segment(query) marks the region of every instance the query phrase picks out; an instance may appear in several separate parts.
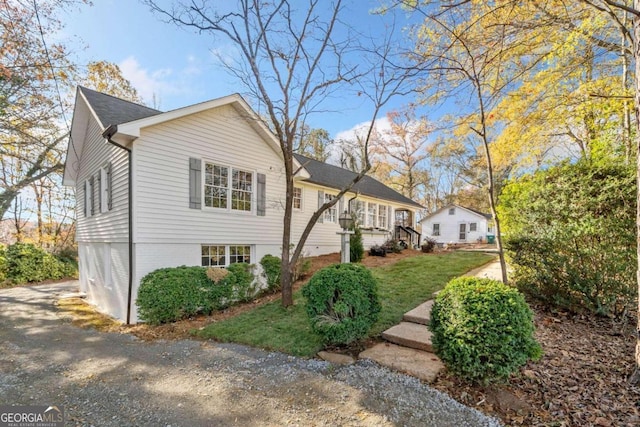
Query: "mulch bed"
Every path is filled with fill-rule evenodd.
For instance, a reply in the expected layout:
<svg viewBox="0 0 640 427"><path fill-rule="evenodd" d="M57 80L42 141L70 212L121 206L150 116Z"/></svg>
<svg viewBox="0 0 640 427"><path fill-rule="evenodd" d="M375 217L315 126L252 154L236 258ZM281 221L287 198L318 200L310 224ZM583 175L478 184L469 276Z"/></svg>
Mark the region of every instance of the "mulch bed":
<svg viewBox="0 0 640 427"><path fill-rule="evenodd" d="M589 315L551 312L540 306L531 305L535 313L536 337L545 352L542 359L536 363L531 362L507 384L490 386L471 386L447 374L440 376L433 385L462 403L499 418L507 425L544 426L640 426L640 388L628 384L627 379L633 371L635 317L630 317L622 324L616 324L610 319Z"/></svg>

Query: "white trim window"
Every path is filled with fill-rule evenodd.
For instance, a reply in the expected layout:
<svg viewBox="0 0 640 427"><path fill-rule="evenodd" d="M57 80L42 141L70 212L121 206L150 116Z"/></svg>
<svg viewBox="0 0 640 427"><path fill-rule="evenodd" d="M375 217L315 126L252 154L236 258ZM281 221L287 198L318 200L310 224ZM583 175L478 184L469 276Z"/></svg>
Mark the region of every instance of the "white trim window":
<svg viewBox="0 0 640 427"><path fill-rule="evenodd" d="M375 228L377 223L377 204L368 202L367 213L368 213L367 218L367 226L370 227Z"/></svg>
<svg viewBox="0 0 640 427"><path fill-rule="evenodd" d="M473 222L475 223L470 223L469 226L469 231L472 232L476 232L477 230L477 223Z"/></svg>
<svg viewBox="0 0 640 427"><path fill-rule="evenodd" d="M387 210L388 210L387 206L383 205L378 205L377 227L382 228L386 228L387 226Z"/></svg>
<svg viewBox="0 0 640 427"><path fill-rule="evenodd" d="M365 211L365 202L357 200L353 200L351 207L351 212L355 217L356 222L359 227L364 227L365 225L366 214Z"/></svg>
<svg viewBox="0 0 640 427"><path fill-rule="evenodd" d="M450 215L455 215L455 208L449 208L448 213Z"/></svg>
<svg viewBox="0 0 640 427"><path fill-rule="evenodd" d="M254 176L253 172L242 170L207 162L205 162L204 185L204 196L205 206L215 208L250 212L253 208L253 190L254 186L253 182Z"/></svg>
<svg viewBox="0 0 640 427"><path fill-rule="evenodd" d="M336 223L337 221L337 204L334 204L333 206L324 211L323 218L324 222L329 222ZM324 195L324 199L325 203L329 202L335 199L336 196L332 194L325 193Z"/></svg>
<svg viewBox="0 0 640 427"><path fill-rule="evenodd" d="M434 223L432 226L432 236L440 236L440 224L438 223Z"/></svg>
<svg viewBox="0 0 640 427"><path fill-rule="evenodd" d="M201 247L201 265L207 267L225 267L235 263L251 263L252 257L252 249L250 245L207 245L203 244Z"/></svg>
<svg viewBox="0 0 640 427"><path fill-rule="evenodd" d="M298 210L302 209L302 188L300 187L295 187L294 185L293 190L293 208Z"/></svg>

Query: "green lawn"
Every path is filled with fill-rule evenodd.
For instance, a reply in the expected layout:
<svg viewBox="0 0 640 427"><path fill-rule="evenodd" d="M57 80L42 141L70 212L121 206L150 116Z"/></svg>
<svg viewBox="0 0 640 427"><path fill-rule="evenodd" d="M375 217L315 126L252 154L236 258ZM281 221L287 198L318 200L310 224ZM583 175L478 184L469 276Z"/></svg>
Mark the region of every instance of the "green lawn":
<svg viewBox="0 0 640 427"><path fill-rule="evenodd" d="M376 336L386 329L398 323L404 313L431 298L434 292L442 289L449 280L485 263L492 259L491 255L472 252L454 252L440 255L419 255L415 257L402 259L393 265L372 269L374 276L378 279L380 300L382 305L381 317L370 331L370 336ZM294 296L294 306L284 309L279 301L264 304L255 309L226 320L213 323L194 333L203 338L211 338L219 341L240 343L299 356L311 357L323 348L322 340L311 331L304 309L304 299L299 291Z"/></svg>

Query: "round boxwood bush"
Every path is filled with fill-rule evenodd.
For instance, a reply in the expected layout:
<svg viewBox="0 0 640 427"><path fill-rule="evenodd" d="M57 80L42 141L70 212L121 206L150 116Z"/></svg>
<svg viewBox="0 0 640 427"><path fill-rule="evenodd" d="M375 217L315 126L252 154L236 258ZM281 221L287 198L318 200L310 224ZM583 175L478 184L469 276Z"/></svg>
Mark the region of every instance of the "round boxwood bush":
<svg viewBox="0 0 640 427"><path fill-rule="evenodd" d="M267 280L268 288L269 290L273 289L277 289L280 285L280 278L281 258L268 254L259 261L262 266Z"/></svg>
<svg viewBox="0 0 640 427"><path fill-rule="evenodd" d="M136 302L140 319L151 324L160 324L174 321L201 313L207 314L216 309L222 308L231 295L231 286L224 284L215 284L208 278L204 267L195 267L182 266L178 267L158 269L146 275L141 281Z"/></svg>
<svg viewBox="0 0 640 427"><path fill-rule="evenodd" d="M354 264L339 264L320 269L302 290L303 295L306 299L306 310L313 330L324 338L325 342L329 344L347 344L365 336L377 319L381 308L378 298L376 281L368 269L360 265Z"/></svg>
<svg viewBox="0 0 640 427"><path fill-rule="evenodd" d="M460 277L449 282L442 292L436 297L431 316L430 328L433 333L432 342L437 355L441 358L450 371L469 381L485 383L506 378L529 360L537 360L543 352L534 338L533 314L523 296L515 289L495 280L471 277Z"/></svg>

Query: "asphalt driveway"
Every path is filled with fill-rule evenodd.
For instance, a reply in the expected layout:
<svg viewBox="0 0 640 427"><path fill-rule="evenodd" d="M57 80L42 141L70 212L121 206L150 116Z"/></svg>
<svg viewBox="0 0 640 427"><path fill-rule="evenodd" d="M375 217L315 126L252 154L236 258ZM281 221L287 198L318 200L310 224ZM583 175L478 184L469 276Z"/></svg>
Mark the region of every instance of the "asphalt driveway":
<svg viewBox="0 0 640 427"><path fill-rule="evenodd" d="M68 425L97 426L276 426L290 425L311 426L499 426L498 421L457 403L445 395L430 388L414 378L388 371L371 362L362 361L347 367L335 366L322 361L302 359L243 346L186 340L145 343L128 334L106 333L74 327L60 317L54 304L59 295L77 290L76 281L58 284L0 289L0 404L23 405L64 405Z"/></svg>

